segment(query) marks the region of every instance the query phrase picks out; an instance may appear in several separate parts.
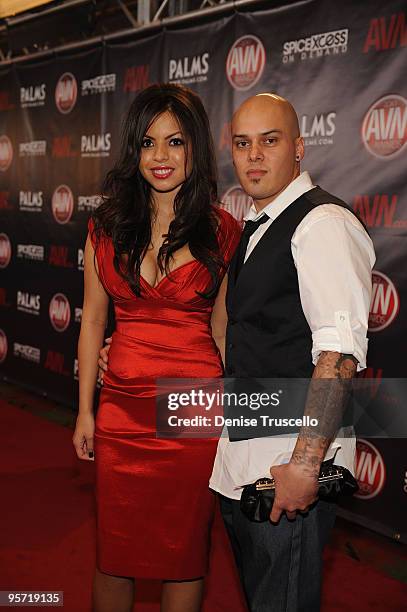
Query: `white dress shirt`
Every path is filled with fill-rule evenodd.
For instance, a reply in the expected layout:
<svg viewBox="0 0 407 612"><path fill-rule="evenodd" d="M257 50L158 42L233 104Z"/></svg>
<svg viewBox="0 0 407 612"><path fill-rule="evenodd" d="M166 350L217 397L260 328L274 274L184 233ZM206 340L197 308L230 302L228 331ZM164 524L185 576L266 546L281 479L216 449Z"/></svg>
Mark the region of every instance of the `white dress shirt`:
<svg viewBox="0 0 407 612"><path fill-rule="evenodd" d="M335 204L319 205L306 215L296 229L291 240L291 249L294 263L297 268L301 305L312 334L312 360L315 365L322 351L331 351L353 355L358 360L358 370L364 369L366 365L368 319L371 295L371 272L376 259L372 241L358 220L349 210ZM270 477L269 469L273 465L288 462L296 443L296 436L278 436L230 442L225 431L219 442L210 483L211 488L232 499L240 499L242 486L263 477ZM292 203L302 195L314 187L308 173L304 171L274 200L258 213L253 204L244 220L257 221L265 212L271 219L260 225L250 238L245 257L246 261L263 235L278 216ZM354 474L355 439L346 432L347 437L340 437L340 433L327 452L326 460L337 454L334 462L350 469Z"/></svg>

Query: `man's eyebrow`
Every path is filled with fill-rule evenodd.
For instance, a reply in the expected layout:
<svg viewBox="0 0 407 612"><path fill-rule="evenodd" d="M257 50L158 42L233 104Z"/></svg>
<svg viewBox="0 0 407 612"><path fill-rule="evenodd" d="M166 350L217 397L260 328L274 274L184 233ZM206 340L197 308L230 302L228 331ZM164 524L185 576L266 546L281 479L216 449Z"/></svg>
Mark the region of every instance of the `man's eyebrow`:
<svg viewBox="0 0 407 612"><path fill-rule="evenodd" d="M260 135L265 136L275 133L277 134L281 134L282 132L282 130L277 129L274 129L263 132L261 132ZM246 134L233 134L232 138L246 138L249 136Z"/></svg>
<svg viewBox="0 0 407 612"><path fill-rule="evenodd" d="M179 129L178 131L169 135L165 137L165 139L169 139L179 134L182 136L182 133ZM144 138L149 138L147 139L155 140L155 138L151 136L147 133L144 136Z"/></svg>

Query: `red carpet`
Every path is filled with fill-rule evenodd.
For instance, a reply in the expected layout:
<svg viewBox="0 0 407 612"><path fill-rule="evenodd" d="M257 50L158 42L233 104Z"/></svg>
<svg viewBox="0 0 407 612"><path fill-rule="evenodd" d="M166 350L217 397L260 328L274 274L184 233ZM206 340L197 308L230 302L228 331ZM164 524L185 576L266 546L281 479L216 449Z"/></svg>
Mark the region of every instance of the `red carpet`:
<svg viewBox="0 0 407 612"><path fill-rule="evenodd" d="M71 443L72 431L0 400L0 471L2 498L0 517L0 590L64 590L64 612L90 612L91 583L94 566L94 533L93 464L77 461ZM330 548L326 555L323 612L343 610L359 612L376 611L399 612L407 607L407 586ZM212 571L208 580L204 612L245 612L239 591L239 587L220 517L217 516L214 527L211 565ZM159 587L156 583L139 582L135 610L139 612L158 612Z"/></svg>

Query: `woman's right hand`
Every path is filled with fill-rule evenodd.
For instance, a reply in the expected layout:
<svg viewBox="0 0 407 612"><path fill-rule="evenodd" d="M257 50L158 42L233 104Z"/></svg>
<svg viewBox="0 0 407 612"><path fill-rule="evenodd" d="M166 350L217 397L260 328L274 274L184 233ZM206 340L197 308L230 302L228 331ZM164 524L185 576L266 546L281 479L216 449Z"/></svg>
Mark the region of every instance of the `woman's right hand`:
<svg viewBox="0 0 407 612"><path fill-rule="evenodd" d="M98 381L102 386L103 382L104 373L108 368L108 359L109 359L108 355L112 341L112 337L108 337L105 341L105 345L101 348L99 352L98 367L99 367L98 374Z"/></svg>
<svg viewBox="0 0 407 612"><path fill-rule="evenodd" d="M83 414L79 413L77 418L76 425L72 440L77 455L79 459L89 461L94 461L94 442L95 420L94 415L90 413Z"/></svg>

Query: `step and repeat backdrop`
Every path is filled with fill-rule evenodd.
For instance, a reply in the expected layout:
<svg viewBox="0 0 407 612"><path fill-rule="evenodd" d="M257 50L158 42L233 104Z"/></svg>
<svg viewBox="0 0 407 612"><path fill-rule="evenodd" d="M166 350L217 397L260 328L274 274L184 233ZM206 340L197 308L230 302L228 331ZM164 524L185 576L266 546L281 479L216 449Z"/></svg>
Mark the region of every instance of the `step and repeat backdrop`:
<svg viewBox="0 0 407 612"><path fill-rule="evenodd" d="M217 151L222 205L240 220L250 204L234 176L230 153L229 123L233 110L248 96L270 90L288 98L298 111L306 152L303 168L309 171L314 182L347 201L371 232L377 254L370 317L370 336L367 378L406 377L405 340L407 336L407 289L406 78L406 16L404 0L357 2L350 1L312 0L276 9L233 13L208 21L164 29L130 39L40 61L0 67L0 367L3 378L21 383L60 401L74 405L77 392L77 367L76 348L82 312L83 254L88 216L98 206L101 182L119 150L121 121L136 93L153 82L185 83L202 97L210 117ZM404 538L404 511L407 495L407 455L404 440L359 440L357 472L361 486L359 494L346 508L356 518Z"/></svg>

